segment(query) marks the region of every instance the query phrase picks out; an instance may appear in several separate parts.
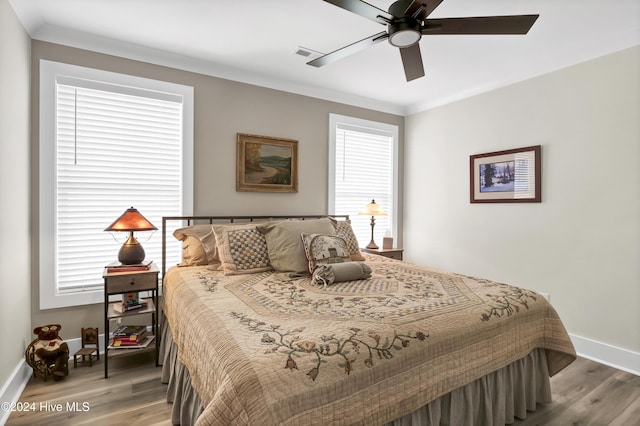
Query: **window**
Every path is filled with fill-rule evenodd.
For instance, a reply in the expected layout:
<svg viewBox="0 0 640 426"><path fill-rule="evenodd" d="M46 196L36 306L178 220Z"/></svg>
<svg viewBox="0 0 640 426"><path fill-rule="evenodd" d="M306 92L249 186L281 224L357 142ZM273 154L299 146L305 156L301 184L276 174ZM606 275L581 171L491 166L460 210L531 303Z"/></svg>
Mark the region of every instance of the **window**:
<svg viewBox="0 0 640 426"><path fill-rule="evenodd" d="M163 215L189 214L192 210L193 90L190 87L42 60L40 80L40 178L39 185L40 207L40 309L102 302L102 271L104 266L115 259L127 233L110 233L102 231L129 207L134 207L160 229ZM146 253L146 258L161 262L161 231L136 233ZM178 247L171 260L179 260Z"/></svg>
<svg viewBox="0 0 640 426"><path fill-rule="evenodd" d="M370 216L357 215L373 198L388 215L375 217L374 240L381 248L384 235L397 236L397 216L398 212L397 191L397 151L398 130L397 126L333 114L330 114L329 135L329 212L335 214L349 214L354 231L361 247L365 247L371 239Z"/></svg>

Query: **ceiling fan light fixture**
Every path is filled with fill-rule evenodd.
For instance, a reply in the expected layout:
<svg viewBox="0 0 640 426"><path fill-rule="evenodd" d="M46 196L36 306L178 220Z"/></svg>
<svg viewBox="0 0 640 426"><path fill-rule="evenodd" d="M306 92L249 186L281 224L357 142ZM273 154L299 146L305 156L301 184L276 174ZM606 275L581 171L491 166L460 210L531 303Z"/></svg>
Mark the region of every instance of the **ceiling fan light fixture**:
<svg viewBox="0 0 640 426"><path fill-rule="evenodd" d="M410 29L396 32L389 37L389 43L394 46L400 48L404 48L409 47L417 43L421 38L421 34L418 32Z"/></svg>
<svg viewBox="0 0 640 426"><path fill-rule="evenodd" d="M420 41L422 35L420 29L420 23L416 21L412 22L401 20L389 25L388 31L389 33L389 43L394 46L400 48L406 48L412 46Z"/></svg>

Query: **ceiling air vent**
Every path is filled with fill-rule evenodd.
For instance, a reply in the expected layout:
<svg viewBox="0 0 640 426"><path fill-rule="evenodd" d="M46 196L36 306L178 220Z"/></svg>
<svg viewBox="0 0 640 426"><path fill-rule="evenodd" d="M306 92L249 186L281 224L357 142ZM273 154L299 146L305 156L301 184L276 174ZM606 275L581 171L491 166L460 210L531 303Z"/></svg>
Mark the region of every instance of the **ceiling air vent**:
<svg viewBox="0 0 640 426"><path fill-rule="evenodd" d="M311 52L302 48L298 48L295 53L301 56L307 57L311 55Z"/></svg>
<svg viewBox="0 0 640 426"><path fill-rule="evenodd" d="M297 55L307 58L307 60L312 60L324 55L323 53L304 47L300 46L293 52Z"/></svg>

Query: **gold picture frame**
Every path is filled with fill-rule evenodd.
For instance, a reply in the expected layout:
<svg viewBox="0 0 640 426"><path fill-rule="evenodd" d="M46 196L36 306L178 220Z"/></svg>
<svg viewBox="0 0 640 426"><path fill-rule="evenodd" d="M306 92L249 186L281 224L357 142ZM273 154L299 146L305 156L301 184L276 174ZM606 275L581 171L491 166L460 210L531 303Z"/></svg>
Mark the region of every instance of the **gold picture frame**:
<svg viewBox="0 0 640 426"><path fill-rule="evenodd" d="M236 190L247 192L280 192L293 193L298 192L298 141L294 140L238 133L237 138Z"/></svg>

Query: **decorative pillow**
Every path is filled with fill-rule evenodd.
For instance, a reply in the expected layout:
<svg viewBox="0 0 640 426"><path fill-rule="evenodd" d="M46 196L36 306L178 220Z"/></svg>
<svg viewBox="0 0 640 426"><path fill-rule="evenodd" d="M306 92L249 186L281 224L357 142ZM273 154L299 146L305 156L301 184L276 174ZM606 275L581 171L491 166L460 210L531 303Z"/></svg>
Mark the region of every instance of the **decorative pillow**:
<svg viewBox="0 0 640 426"><path fill-rule="evenodd" d="M268 271L273 269L270 262L265 238L263 234L257 230L257 224L235 225L213 225L213 228L217 243L217 248L225 275L232 275L254 273Z"/></svg>
<svg viewBox="0 0 640 426"><path fill-rule="evenodd" d="M182 241L182 262L177 265L181 267L185 266L208 265L208 260L205 252L199 238L193 235L186 235Z"/></svg>
<svg viewBox="0 0 640 426"><path fill-rule="evenodd" d="M370 277L372 272L371 268L366 264L362 262L349 262L345 263L326 264L320 265L313 271L312 278L312 283L319 285L330 285L337 282L342 282L366 279Z"/></svg>
<svg viewBox="0 0 640 426"><path fill-rule="evenodd" d="M216 240L211 224L204 225L194 225L177 229L173 233L174 237L182 242L182 261L178 266L209 265L220 265L220 260L216 248Z"/></svg>
<svg viewBox="0 0 640 426"><path fill-rule="evenodd" d="M304 220L295 220L275 221L264 224L258 225L258 230L264 234L267 244L269 258L274 269L279 272L289 272L293 275L305 275L309 273L307 260L301 237L302 233L313 233L330 235L335 233L335 219L327 218Z"/></svg>
<svg viewBox="0 0 640 426"><path fill-rule="evenodd" d="M350 221L338 221L335 225L336 230L336 234L343 236L347 244L348 249L352 260L357 261L363 261L365 260L363 256L360 251L359 245L356 237L351 225Z"/></svg>
<svg viewBox="0 0 640 426"><path fill-rule="evenodd" d="M346 241L341 236L335 235L305 234L301 235L308 263L308 269L311 274L317 266L323 264L328 264L350 262L351 258L348 250Z"/></svg>

